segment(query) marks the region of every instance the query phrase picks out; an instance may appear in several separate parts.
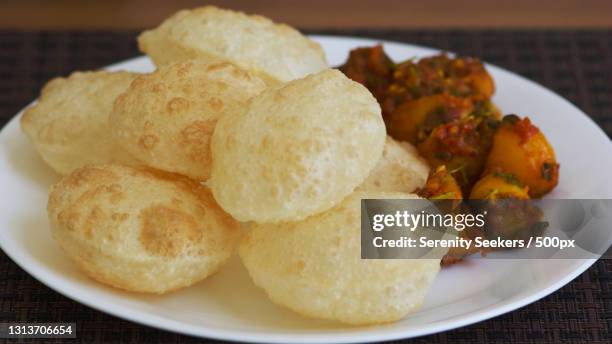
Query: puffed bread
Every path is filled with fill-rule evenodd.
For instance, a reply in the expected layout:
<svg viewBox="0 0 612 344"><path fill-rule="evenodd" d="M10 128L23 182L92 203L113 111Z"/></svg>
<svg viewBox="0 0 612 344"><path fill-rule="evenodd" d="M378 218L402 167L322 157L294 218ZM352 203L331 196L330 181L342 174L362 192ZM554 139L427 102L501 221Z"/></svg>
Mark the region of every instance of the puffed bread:
<svg viewBox="0 0 612 344"><path fill-rule="evenodd" d="M273 302L289 308L307 317L335 320L354 325L372 324L396 321L420 307L435 277L440 269L440 259L361 259L360 249L361 199L410 199L416 196L402 193L356 192L331 209L301 221L272 224L254 224L249 232L242 239L239 250L240 256L255 284L265 290Z"/></svg>
<svg viewBox="0 0 612 344"><path fill-rule="evenodd" d="M125 72L116 72L98 71L96 72L75 72L66 78L56 78L48 82L41 91L41 95L37 103L27 109L21 118L21 127L45 162L60 174L66 174L79 167L88 164L115 163L129 164L135 163L135 159L117 145L112 139L108 122L113 103L116 97L128 87L137 74Z"/></svg>
<svg viewBox="0 0 612 344"><path fill-rule="evenodd" d="M92 278L108 285L130 291L157 293L164 293L194 284L215 272L231 256L239 231L239 224L219 208L208 189L197 182L176 174L168 173L144 167L125 167L117 165L99 165L80 167L51 187L49 198L48 211L53 237L72 260Z"/></svg>
<svg viewBox="0 0 612 344"><path fill-rule="evenodd" d="M112 134L122 147L147 165L163 170L183 174L197 180L203 181L209 179L211 167L210 139L219 118L230 112L235 112L246 106L247 100L265 89L265 84L259 78L229 62L209 63L198 59L167 64L153 73L138 77L125 92L118 97L114 105L111 117Z"/></svg>
<svg viewBox="0 0 612 344"><path fill-rule="evenodd" d="M222 9L212 6L207 6L188 10L182 10L167 19L157 28L143 32L138 38L139 49L145 53L159 66L175 61L196 58L204 59L213 62L228 60L257 74L270 84L289 81L329 68L324 53L319 44L309 39L290 26L275 23L265 17Z"/></svg>
<svg viewBox="0 0 612 344"><path fill-rule="evenodd" d="M359 189L369 191L400 192L410 193L424 186L428 176L429 171L429 167L427 163L418 153L415 147L407 142L399 142L387 136L382 156L379 160L374 168L364 182L360 185Z"/></svg>
<svg viewBox="0 0 612 344"><path fill-rule="evenodd" d="M298 220L332 207L353 191L367 176L382 154L386 134L378 103L365 87L349 79L337 70L327 70L266 91L251 100L249 107L220 119L213 135L211 147L213 160L212 172L209 184L216 199L224 210L240 221L272 222Z"/></svg>

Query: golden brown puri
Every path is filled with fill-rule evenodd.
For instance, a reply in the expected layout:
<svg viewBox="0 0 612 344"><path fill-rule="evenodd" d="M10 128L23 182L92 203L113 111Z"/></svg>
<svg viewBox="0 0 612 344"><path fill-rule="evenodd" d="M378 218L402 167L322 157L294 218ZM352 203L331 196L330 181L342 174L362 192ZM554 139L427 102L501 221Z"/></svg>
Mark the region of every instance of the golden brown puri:
<svg viewBox="0 0 612 344"><path fill-rule="evenodd" d="M153 73L138 77L123 94L117 98L111 116L111 124L113 136L122 147L147 165L163 170L182 174L201 181L209 179L211 166L210 139L219 118L230 112L235 112L246 106L247 100L264 90L265 84L259 78L229 62L209 63L198 60L189 60L165 65Z"/></svg>
<svg viewBox="0 0 612 344"><path fill-rule="evenodd" d="M399 192L405 192L410 193L415 191L416 189L424 186L428 176L429 168L425 160L420 157L415 147L406 142L399 142L387 136L382 156L378 161L376 165L364 182L359 186L359 190L372 191Z"/></svg>
<svg viewBox="0 0 612 344"><path fill-rule="evenodd" d="M215 272L231 255L239 234L239 224L228 215L217 205L208 189L195 181L180 175L160 171L145 167L127 167L116 165L90 165L77 169L52 186L49 197L48 212L53 236L70 258L91 277L110 286L137 292L164 293L194 284Z"/></svg>
<svg viewBox="0 0 612 344"><path fill-rule="evenodd" d="M158 67L173 61L198 58L213 62L228 60L257 74L269 84L278 84L329 68L324 53L319 44L304 36L292 27L282 24L277 24L266 18L218 8L211 6L207 6L188 10L182 10L167 19L157 28L143 32L138 38L139 49L147 54Z"/></svg>
<svg viewBox="0 0 612 344"><path fill-rule="evenodd" d="M265 91L251 100L249 107L220 119L213 135L211 147L213 160L212 174L209 183L216 199L224 210L240 221L273 222L292 220L299 220L332 207L353 191L367 176L381 155L386 135L379 105L365 87L347 78L340 71L330 69Z"/></svg>
<svg viewBox="0 0 612 344"><path fill-rule="evenodd" d="M108 122L114 99L128 87L137 74L125 72L116 72L98 71L96 72L75 72L66 78L56 78L48 82L43 88L38 102L27 109L21 118L21 127L45 162L60 174L66 174L78 167L88 164L115 163L129 164L134 162L134 158L116 145L111 138Z"/></svg>
<svg viewBox="0 0 612 344"><path fill-rule="evenodd" d="M372 260L360 259L361 233L360 200L365 198L374 199L393 199L414 198L416 196L402 193L355 192L333 208L301 221L272 224L254 224L249 232L242 239L239 250L242 260L255 284L265 290L273 302L287 307L305 316L339 321L357 325L381 323L399 320L410 312L419 308L440 267L440 259L388 259Z"/></svg>

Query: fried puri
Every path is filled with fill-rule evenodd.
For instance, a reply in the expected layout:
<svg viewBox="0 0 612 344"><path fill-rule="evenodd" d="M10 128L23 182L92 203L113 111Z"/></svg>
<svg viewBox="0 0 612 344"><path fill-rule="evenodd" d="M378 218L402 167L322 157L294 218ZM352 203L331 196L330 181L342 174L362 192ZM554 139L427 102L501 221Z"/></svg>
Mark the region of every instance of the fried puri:
<svg viewBox="0 0 612 344"><path fill-rule="evenodd" d="M410 193L425 185L429 172L429 168L425 160L420 157L415 147L406 142L399 142L387 136L382 156L376 165L359 189L369 191L403 192Z"/></svg>
<svg viewBox="0 0 612 344"><path fill-rule="evenodd" d="M333 208L301 221L273 224L255 224L243 238L239 250L240 256L255 284L265 290L272 301L309 317L333 320L356 325L374 324L395 321L420 307L428 290L440 268L440 259L361 259L360 250L361 239L360 228L361 224L360 199L395 199L414 198L413 194L372 192L355 192Z"/></svg>
<svg viewBox="0 0 612 344"><path fill-rule="evenodd" d="M229 62L209 63L198 60L190 60L170 64L162 67L153 73L138 77L123 94L117 98L111 116L112 133L119 144L125 149L147 165L166 171L179 173L201 181L209 179L211 166L210 139L218 120L228 112L235 112L244 107L247 100L264 90L266 84L257 77Z"/></svg>
<svg viewBox="0 0 612 344"><path fill-rule="evenodd" d="M157 28L143 32L138 38L139 49L145 53L159 66L178 60L197 58L212 61L228 60L245 69L255 72L270 84L284 82L318 72L328 67L324 53L319 44L304 36L292 27L282 24L277 24L266 18L218 8L213 6L207 6L189 10L182 10L167 19Z"/></svg>
<svg viewBox="0 0 612 344"><path fill-rule="evenodd" d="M128 87L137 74L125 72L116 72L98 71L96 72L75 72L66 78L56 78L47 83L43 88L38 102L27 109L21 118L21 127L45 162L60 174L66 174L79 167L88 164L116 163L129 164L135 160L112 140L108 123L113 102L118 95Z"/></svg>
<svg viewBox="0 0 612 344"><path fill-rule="evenodd" d="M211 147L213 162L211 178L209 182L215 198L224 210L240 221L272 222L303 219L308 216L331 208L352 192L367 176L382 154L386 135L379 105L365 87L349 79L337 70L328 70L265 91L251 100L249 107L220 119L213 135Z"/></svg>
<svg viewBox="0 0 612 344"><path fill-rule="evenodd" d="M70 258L92 278L108 285L130 291L154 293L164 293L194 284L215 272L231 255L239 232L238 223L220 209L209 190L197 182L182 176L143 167L125 167L117 165L91 165L76 169L51 188L48 205L48 212L53 236Z"/></svg>

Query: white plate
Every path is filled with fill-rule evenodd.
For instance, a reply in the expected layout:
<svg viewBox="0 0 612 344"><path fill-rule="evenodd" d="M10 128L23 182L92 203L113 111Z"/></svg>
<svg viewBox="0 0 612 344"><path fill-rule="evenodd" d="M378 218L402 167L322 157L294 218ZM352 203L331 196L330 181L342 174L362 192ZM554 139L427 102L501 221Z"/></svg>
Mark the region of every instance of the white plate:
<svg viewBox="0 0 612 344"><path fill-rule="evenodd" d="M152 296L123 292L96 283L81 273L60 250L50 236L46 214L47 187L59 178L39 158L20 130L17 116L0 132L0 210L0 246L18 265L47 286L85 305L122 318L159 328L191 335L249 342L357 342L389 340L425 335L466 325L493 317L536 301L563 286L588 268L595 260L474 260L442 270L421 310L394 324L370 327L351 327L328 322L306 319L271 303L262 291L255 287L238 260L234 259L221 272L194 286L165 296ZM558 188L549 196L557 198L612 198L612 187L606 180L612 170L612 144L606 135L580 110L554 93L524 78L494 66L487 66L496 81L497 90L494 100L504 112L528 115L545 133L556 150L561 166L561 178ZM338 65L345 60L350 49L359 46L371 46L378 41L351 38L315 37L322 44L332 65ZM410 45L385 42L385 50L396 60L431 54L437 51ZM145 72L153 69L148 59L141 57L110 66L112 70L122 69Z"/></svg>

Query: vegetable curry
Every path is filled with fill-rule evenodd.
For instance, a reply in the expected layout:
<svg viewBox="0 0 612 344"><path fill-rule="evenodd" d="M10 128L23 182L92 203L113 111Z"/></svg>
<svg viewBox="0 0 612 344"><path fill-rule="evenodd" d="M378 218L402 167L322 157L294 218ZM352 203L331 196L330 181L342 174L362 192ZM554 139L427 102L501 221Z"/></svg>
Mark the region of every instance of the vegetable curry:
<svg viewBox="0 0 612 344"><path fill-rule="evenodd" d="M352 49L346 63L338 68L349 77L366 86L377 99L381 107L388 134L397 140L410 142L428 162L432 169L429 178L424 187L417 191L420 196L435 200L444 199L523 200L542 197L556 187L559 176L559 167L553 149L544 135L528 118L511 114L502 117L501 112L493 103L491 99L495 91L494 81L479 58L455 57L443 54L395 63L385 54L382 45ZM453 250L443 260L443 264L455 263L472 252ZM530 210L522 213L532 217L522 222L532 223L537 212ZM498 224L497 228L512 227L507 224ZM470 235L486 235L480 233Z"/></svg>

